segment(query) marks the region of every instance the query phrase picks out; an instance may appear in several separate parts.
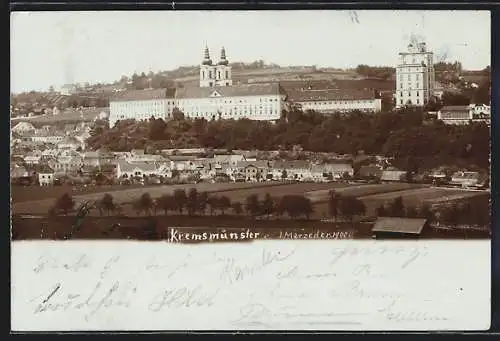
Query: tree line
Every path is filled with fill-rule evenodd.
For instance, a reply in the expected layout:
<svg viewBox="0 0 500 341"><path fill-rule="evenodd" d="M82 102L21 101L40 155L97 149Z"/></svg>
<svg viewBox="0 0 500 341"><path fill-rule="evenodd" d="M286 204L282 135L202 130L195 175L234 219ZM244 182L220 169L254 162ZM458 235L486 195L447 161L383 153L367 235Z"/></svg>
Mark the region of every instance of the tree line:
<svg viewBox="0 0 500 341"><path fill-rule="evenodd" d="M232 201L228 196L199 192L196 188L192 188L188 191L181 189L177 189L172 193L164 194L154 200L149 193L145 193L131 203L132 209L138 216L142 214L146 216L162 213L165 215L174 214L193 216L200 215L225 215L230 211L235 215L246 214L253 218L264 216L269 218L273 215L280 217L287 215L290 219L304 218L309 220L314 212L312 202L303 195L287 195L280 197L273 197L267 192L261 200L257 194L248 195L244 203L237 201ZM123 214L123 207L115 202L111 194L107 193L89 207L98 211L100 215ZM56 199L49 211L50 217L62 214L66 215L75 211L75 200L67 193Z"/></svg>
<svg viewBox="0 0 500 341"><path fill-rule="evenodd" d="M403 164L408 157L413 158L421 169L428 169L444 165L467 167L474 165L482 169L489 169L490 128L485 123L476 123L462 126L446 125L439 121L428 118L421 109L406 108L398 111L383 112L376 115L354 112L347 115L340 114L324 115L315 112L295 110L283 113L283 117L275 124L265 121L252 121L247 119L233 120L181 119L165 121L152 118L148 121L138 122L131 120L119 122L111 129L98 128L87 141L91 149L103 148L113 151L128 151L147 147L154 150L185 148L217 148L249 150L290 150L299 145L303 150L313 152L324 152L356 155L360 150L369 155L382 155L395 158Z"/></svg>
<svg viewBox="0 0 500 341"><path fill-rule="evenodd" d="M261 217L269 219L273 217L279 219L286 216L291 219L303 218L309 220L315 211L312 201L303 195L286 195L279 197L274 197L267 193L261 198L256 194L248 195L244 202L232 201L228 196L199 192L195 187L189 190L177 189L172 193L164 194L154 200L149 193L145 193L132 202L131 208L138 216L142 214L146 216L161 214L165 215L174 214L193 216L202 215L216 216L231 213L237 216L247 215L252 218ZM484 196L476 199L433 208L427 203L417 206L405 205L402 197L398 197L388 204L382 204L376 209L375 216L380 217L421 218L431 223L438 223L450 226L467 225L489 226L490 220L490 206L488 198ZM342 195L334 190L330 190L327 202L329 216L337 221L341 220L353 222L356 217L364 217L367 213L367 207L363 201L355 197ZM123 214L123 207L115 202L111 194L107 193L89 207L98 211L100 215L110 214L119 215ZM49 211L49 215L67 214L75 211L75 200L67 193L56 199L53 206Z"/></svg>

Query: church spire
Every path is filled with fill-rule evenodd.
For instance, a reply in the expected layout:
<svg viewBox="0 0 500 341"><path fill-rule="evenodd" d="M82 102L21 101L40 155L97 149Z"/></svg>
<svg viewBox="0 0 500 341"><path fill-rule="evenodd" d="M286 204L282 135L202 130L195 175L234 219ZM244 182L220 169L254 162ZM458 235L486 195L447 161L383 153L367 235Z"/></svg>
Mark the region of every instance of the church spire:
<svg viewBox="0 0 500 341"><path fill-rule="evenodd" d="M223 46L221 49L221 53L220 60L218 64L221 65L228 65L228 60L226 58L226 54L225 49Z"/></svg>
<svg viewBox="0 0 500 341"><path fill-rule="evenodd" d="M208 46L205 46L204 53L204 57L202 63L204 65L212 65L212 60L210 58Z"/></svg>

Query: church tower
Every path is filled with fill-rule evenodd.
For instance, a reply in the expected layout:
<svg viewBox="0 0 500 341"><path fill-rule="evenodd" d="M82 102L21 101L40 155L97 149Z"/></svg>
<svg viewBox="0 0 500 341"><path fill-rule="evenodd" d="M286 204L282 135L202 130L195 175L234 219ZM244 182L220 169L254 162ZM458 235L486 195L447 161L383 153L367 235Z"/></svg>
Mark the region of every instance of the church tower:
<svg viewBox="0 0 500 341"><path fill-rule="evenodd" d="M217 65L216 71L217 71L216 75L217 85L220 86L231 86L232 84L231 66L229 66L229 63L226 57L225 47L221 47L221 52L220 59Z"/></svg>
<svg viewBox="0 0 500 341"><path fill-rule="evenodd" d="M200 87L210 87L215 86L216 76L215 67L213 64L211 58L210 60L210 55L208 47L206 45L204 52L203 59L200 66Z"/></svg>
<svg viewBox="0 0 500 341"><path fill-rule="evenodd" d="M227 59L226 54L224 47L221 48L221 53L219 62L215 66L210 58L210 55L208 47L205 47L202 61L200 67L200 87L216 87L232 86L232 80L231 67Z"/></svg>

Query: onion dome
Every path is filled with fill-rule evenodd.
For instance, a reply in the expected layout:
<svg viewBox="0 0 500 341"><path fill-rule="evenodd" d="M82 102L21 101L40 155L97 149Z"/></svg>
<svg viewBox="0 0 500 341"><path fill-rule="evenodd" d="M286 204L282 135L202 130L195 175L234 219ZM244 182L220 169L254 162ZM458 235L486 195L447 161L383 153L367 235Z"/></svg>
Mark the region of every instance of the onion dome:
<svg viewBox="0 0 500 341"><path fill-rule="evenodd" d="M228 65L228 60L226 58L225 48L223 46L221 50L221 55L220 60L218 64L221 65Z"/></svg>
<svg viewBox="0 0 500 341"><path fill-rule="evenodd" d="M209 50L207 46L206 45L204 52L204 58L202 62L202 65L212 65L212 60L210 59Z"/></svg>

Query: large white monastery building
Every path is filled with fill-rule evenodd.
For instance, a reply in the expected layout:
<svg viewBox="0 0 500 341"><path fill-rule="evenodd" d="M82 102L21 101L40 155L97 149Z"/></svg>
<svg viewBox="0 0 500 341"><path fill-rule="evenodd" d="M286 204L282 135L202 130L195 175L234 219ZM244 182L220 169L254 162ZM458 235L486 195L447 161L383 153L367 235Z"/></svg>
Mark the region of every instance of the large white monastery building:
<svg viewBox="0 0 500 341"><path fill-rule="evenodd" d="M426 43L413 40L408 46L406 52L399 53L399 60L396 69L396 108L407 106L422 106L426 105L434 93L435 83L435 75L434 68L433 53L427 50Z"/></svg>
<svg viewBox="0 0 500 341"><path fill-rule="evenodd" d="M112 127L117 121L129 119L144 120L152 117L165 119L169 119L173 112L174 108L178 108L187 118L226 119L276 120L280 118L286 96L278 83L240 84L233 86L231 70L224 48L221 49L220 60L215 65L211 60L208 48L205 48L203 59L200 66L200 81L198 87L186 87L175 89L150 89L117 93L110 101L110 111L109 122Z"/></svg>
<svg viewBox="0 0 500 341"><path fill-rule="evenodd" d="M222 119L242 119L274 121L280 119L282 112L289 100L299 104L306 110L313 110L325 113L337 111L350 111L357 110L369 112L376 112L381 110L381 100L375 97L372 91L357 92L337 90L328 90L294 91L288 94L278 82L239 84L233 84L231 67L227 58L225 48L221 49L219 62L215 63L211 59L209 50L206 46L200 66L199 86L182 87L175 89L152 89L118 92L110 100L110 110L109 121L111 128L117 121L126 119L146 120L152 117L168 120L172 115L175 108L179 109L187 118Z"/></svg>

